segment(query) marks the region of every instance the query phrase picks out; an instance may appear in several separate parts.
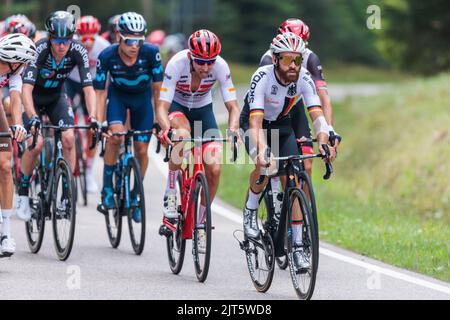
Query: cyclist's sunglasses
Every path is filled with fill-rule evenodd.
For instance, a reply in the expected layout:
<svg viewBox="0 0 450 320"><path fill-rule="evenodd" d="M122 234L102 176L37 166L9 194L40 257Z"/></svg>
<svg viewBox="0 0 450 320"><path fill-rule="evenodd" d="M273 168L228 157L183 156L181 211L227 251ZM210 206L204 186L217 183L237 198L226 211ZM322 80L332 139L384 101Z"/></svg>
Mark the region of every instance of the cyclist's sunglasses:
<svg viewBox="0 0 450 320"><path fill-rule="evenodd" d="M67 45L71 43L72 39L73 38L50 38L50 41L54 44L58 45L62 44Z"/></svg>
<svg viewBox="0 0 450 320"><path fill-rule="evenodd" d="M144 41L144 38L129 38L122 35L120 35L120 36L127 46L131 46L135 45L139 46L139 47L143 45Z"/></svg>
<svg viewBox="0 0 450 320"><path fill-rule="evenodd" d="M302 63L302 56L300 55L301 56L297 56L294 58L286 56L280 56L279 58L280 64L281 64L286 67L289 67L293 61L294 63L297 67L301 65Z"/></svg>
<svg viewBox="0 0 450 320"><path fill-rule="evenodd" d="M206 64L209 66L210 65L214 64L216 60L217 59L206 60L195 58L193 58L194 62L199 65L202 66Z"/></svg>

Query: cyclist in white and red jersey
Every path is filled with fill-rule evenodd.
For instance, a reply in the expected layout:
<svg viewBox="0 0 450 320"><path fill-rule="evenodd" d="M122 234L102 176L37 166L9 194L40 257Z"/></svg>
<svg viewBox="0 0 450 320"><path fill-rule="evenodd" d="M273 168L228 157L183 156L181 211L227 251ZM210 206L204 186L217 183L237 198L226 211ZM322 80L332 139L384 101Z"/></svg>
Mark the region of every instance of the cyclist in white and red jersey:
<svg viewBox="0 0 450 320"><path fill-rule="evenodd" d="M85 46L88 52L89 64L90 72L93 78L95 78L96 72L96 65L98 57L103 50L110 46L109 42L99 35L101 29L101 25L98 19L92 16L82 16L77 22L77 34L81 43ZM69 76L65 83L66 93L73 102L77 94L80 98L80 105L82 108L85 121L87 124L89 114L86 105L85 97L78 68L75 68ZM92 172L95 156L95 149L92 150L86 149L87 160L86 181L86 188L89 193L96 193L98 190L98 186L95 180ZM89 138L88 145L91 145L92 134L89 131Z"/></svg>
<svg viewBox="0 0 450 320"><path fill-rule="evenodd" d="M11 98L12 116L14 125L12 127L15 139L19 142L25 138L26 131L22 124L21 96L22 84L21 72L27 64L36 60L37 56L36 48L34 44L29 38L22 34L11 34L0 38L0 91L3 86L9 85ZM11 256L15 251L15 243L11 235L11 227L10 218L13 212L13 201L14 191L12 174L11 169L11 152L12 154L11 142L9 138L0 138L0 222L2 227L0 231L0 257ZM0 132L9 132L9 126L3 108L0 108Z"/></svg>
<svg viewBox="0 0 450 320"><path fill-rule="evenodd" d="M228 127L230 131L238 132L239 110L236 95L236 90L233 84L229 67L225 60L220 56L221 46L219 39L213 32L203 29L195 32L191 35L188 42L189 48L178 53L168 62L161 91L160 98L157 108L157 118L162 130L160 136L161 141L166 145L171 142L168 136L169 129L174 128L174 138L187 137L220 137L220 133L213 113L211 89L215 83L219 81L222 96L229 113ZM222 158L222 144L213 142L203 144L203 155L209 159L215 159L204 164L211 201L213 200L218 187L220 174L220 162ZM169 171L164 199L164 215L168 218L177 218L176 197L176 180L182 163L172 161L174 156L182 157L182 151L178 154L172 153L172 158L169 164Z"/></svg>

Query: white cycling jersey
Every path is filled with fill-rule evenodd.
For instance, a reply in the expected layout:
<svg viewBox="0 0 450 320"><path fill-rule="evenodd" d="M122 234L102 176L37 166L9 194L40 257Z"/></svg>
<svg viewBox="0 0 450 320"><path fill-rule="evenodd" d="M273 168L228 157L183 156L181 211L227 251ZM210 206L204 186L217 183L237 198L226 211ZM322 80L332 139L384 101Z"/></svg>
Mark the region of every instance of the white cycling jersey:
<svg viewBox="0 0 450 320"><path fill-rule="evenodd" d="M220 82L221 91L224 102L236 100L236 90L233 84L229 67L226 61L222 57L218 56L210 74L204 79L202 79L198 89L194 92L191 91L192 76L191 75L191 63L188 54L189 50L187 49L179 52L170 59L166 67L162 86L160 94L160 99L170 103L174 101L187 108L201 108L212 103L212 97L211 90L216 81Z"/></svg>
<svg viewBox="0 0 450 320"><path fill-rule="evenodd" d="M23 72L23 68L15 74L11 76L5 75L0 75L0 89L2 90L3 96L4 97L8 96L10 91L14 91L21 92L22 90L22 78L21 73Z"/></svg>
<svg viewBox="0 0 450 320"><path fill-rule="evenodd" d="M298 81L285 86L280 83L275 74L275 69L274 65L267 65L260 68L253 74L251 82L250 89L247 93L246 100L249 105L250 111L250 115L256 113L264 114L264 119L270 121L277 121L287 116L292 109L302 97L307 108L320 107L321 105L320 99L317 93L315 85L308 71L302 67L300 73Z"/></svg>
<svg viewBox="0 0 450 320"><path fill-rule="evenodd" d="M90 50L88 54L90 71L92 78L95 80L97 59L101 52L105 49L110 46L110 43L99 35L96 35L94 44L92 48L92 50ZM80 77L79 70L78 68L74 68L68 78L78 83L81 83Z"/></svg>

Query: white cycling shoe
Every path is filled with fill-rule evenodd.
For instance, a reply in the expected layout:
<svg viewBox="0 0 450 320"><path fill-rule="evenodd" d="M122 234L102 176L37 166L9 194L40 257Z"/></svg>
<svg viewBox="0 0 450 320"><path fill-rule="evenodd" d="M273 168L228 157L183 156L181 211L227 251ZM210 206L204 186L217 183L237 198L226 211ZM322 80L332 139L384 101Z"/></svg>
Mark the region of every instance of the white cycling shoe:
<svg viewBox="0 0 450 320"><path fill-rule="evenodd" d="M4 256L8 257L14 254L16 250L16 245L15 241L11 237L3 236L1 237L0 246L0 256Z"/></svg>
<svg viewBox="0 0 450 320"><path fill-rule="evenodd" d="M29 221L31 218L31 209L29 203L29 197L27 196L19 196L17 202L16 214L18 218L24 221Z"/></svg>
<svg viewBox="0 0 450 320"><path fill-rule="evenodd" d="M168 219L174 219L178 218L177 201L176 197L177 198L175 193L170 193L166 195L165 194L164 199L163 212L164 216Z"/></svg>

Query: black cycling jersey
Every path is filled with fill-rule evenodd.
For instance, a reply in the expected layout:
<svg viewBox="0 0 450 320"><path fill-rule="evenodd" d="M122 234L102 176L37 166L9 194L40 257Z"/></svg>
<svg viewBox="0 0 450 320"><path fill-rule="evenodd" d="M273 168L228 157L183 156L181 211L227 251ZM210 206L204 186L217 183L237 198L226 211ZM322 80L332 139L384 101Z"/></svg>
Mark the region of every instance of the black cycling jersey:
<svg viewBox="0 0 450 320"><path fill-rule="evenodd" d="M92 86L92 77L89 68L89 62L88 51L80 42L73 40L67 53L58 65L57 65L52 53L51 48L50 40L45 38L38 41L36 44L38 55L36 62L29 64L23 75L23 83L31 84L45 92L52 91L61 91L64 82L74 68L78 66L80 73L82 87Z"/></svg>

